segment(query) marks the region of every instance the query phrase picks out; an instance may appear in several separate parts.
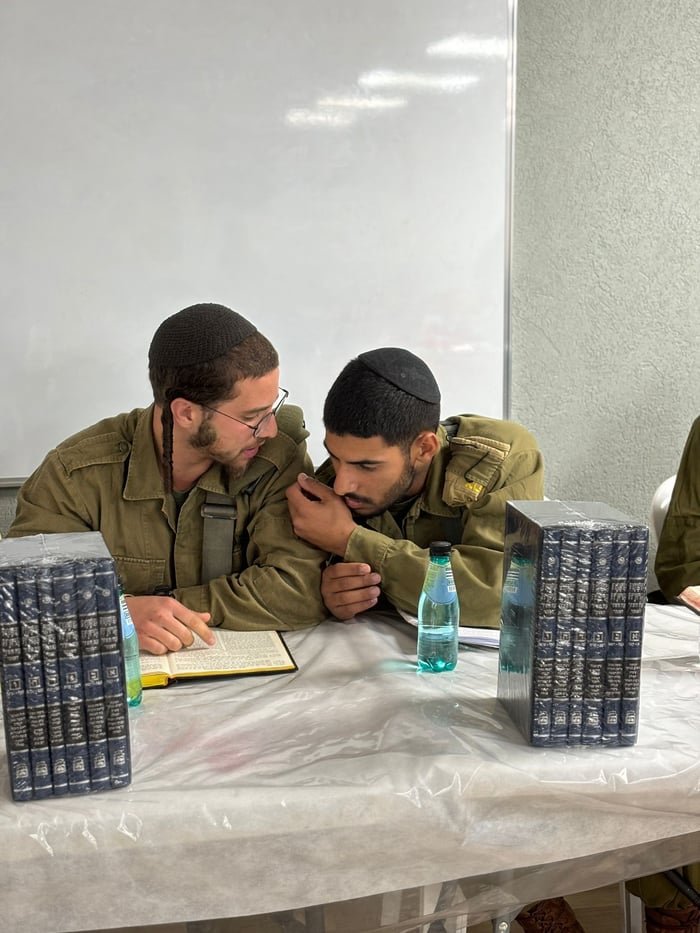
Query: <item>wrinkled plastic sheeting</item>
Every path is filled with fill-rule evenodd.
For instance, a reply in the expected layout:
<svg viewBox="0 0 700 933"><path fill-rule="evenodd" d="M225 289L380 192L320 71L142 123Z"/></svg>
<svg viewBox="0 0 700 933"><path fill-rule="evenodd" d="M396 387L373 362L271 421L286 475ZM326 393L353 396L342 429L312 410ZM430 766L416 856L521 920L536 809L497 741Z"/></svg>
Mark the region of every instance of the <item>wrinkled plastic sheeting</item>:
<svg viewBox="0 0 700 933"><path fill-rule="evenodd" d="M634 747L535 748L528 746L496 698L498 652L487 649L462 649L455 672L417 674L415 630L402 621L366 616L352 623L326 622L316 628L284 635L300 669L296 673L205 682L146 691L142 705L131 712L133 785L110 793L15 804L10 801L6 764L0 768L0 817L5 843L0 854L0 887L7 928L37 933L259 914L461 880L453 907L462 901L471 916L492 915L538 897L586 889L700 857L700 716L697 618L687 609L649 606L646 621L639 739Z"/></svg>

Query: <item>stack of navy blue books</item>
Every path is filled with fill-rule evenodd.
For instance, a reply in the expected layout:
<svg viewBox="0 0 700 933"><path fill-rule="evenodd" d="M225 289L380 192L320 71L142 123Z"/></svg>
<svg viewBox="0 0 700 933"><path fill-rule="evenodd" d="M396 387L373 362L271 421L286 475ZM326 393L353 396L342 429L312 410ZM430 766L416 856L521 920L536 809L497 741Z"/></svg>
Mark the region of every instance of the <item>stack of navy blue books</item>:
<svg viewBox="0 0 700 933"><path fill-rule="evenodd" d="M0 540L0 679L11 796L18 801L123 787L132 781L128 709L125 685L117 572L100 532L40 535Z"/></svg>
<svg viewBox="0 0 700 933"><path fill-rule="evenodd" d="M648 528L602 502L524 501L507 502L498 683L498 697L528 742L535 746L580 745L633 745L637 740L644 613L647 592Z"/></svg>

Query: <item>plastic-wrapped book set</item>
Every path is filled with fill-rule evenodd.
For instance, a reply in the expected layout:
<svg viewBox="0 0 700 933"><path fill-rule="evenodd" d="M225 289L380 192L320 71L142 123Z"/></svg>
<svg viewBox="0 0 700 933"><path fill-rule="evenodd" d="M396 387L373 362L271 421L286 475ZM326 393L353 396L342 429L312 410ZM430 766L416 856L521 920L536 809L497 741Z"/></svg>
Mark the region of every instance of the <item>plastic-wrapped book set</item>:
<svg viewBox="0 0 700 933"><path fill-rule="evenodd" d="M39 535L0 541L0 680L11 793L17 801L121 787L131 783L129 728L122 649L117 570L100 533L91 533Z"/></svg>
<svg viewBox="0 0 700 933"><path fill-rule="evenodd" d="M601 502L551 502L512 501L507 504L505 533L504 578L497 696L531 745L633 745L637 740L642 643L648 559L648 527Z"/></svg>

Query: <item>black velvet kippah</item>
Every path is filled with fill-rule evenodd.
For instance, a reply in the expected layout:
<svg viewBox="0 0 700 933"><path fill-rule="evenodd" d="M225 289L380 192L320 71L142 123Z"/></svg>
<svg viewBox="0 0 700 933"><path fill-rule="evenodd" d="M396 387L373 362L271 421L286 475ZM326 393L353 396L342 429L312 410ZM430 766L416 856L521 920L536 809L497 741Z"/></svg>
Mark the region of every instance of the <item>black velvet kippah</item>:
<svg viewBox="0 0 700 933"><path fill-rule="evenodd" d="M162 322L156 331L149 349L149 364L162 367L175 368L203 363L219 357L258 331L253 324L236 312L222 305L211 303L203 303L190 306L172 315Z"/></svg>
<svg viewBox="0 0 700 933"><path fill-rule="evenodd" d="M399 348L380 348L359 354L358 358L366 367L391 384L420 400L431 403L440 403L440 391L432 372L424 361L407 350Z"/></svg>

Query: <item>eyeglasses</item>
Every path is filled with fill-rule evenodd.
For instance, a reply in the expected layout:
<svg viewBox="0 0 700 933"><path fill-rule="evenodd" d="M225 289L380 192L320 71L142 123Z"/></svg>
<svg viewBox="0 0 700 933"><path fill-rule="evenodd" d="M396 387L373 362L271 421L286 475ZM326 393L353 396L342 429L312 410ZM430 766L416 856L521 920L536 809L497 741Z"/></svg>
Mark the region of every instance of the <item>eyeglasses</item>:
<svg viewBox="0 0 700 933"><path fill-rule="evenodd" d="M224 412L201 403L201 407L224 416L250 429L253 433L253 438L258 438L260 434L269 423L272 418L277 416L280 410L288 397L289 393L286 389L280 387L281 396L276 402L273 407L260 421L253 425L236 418Z"/></svg>

